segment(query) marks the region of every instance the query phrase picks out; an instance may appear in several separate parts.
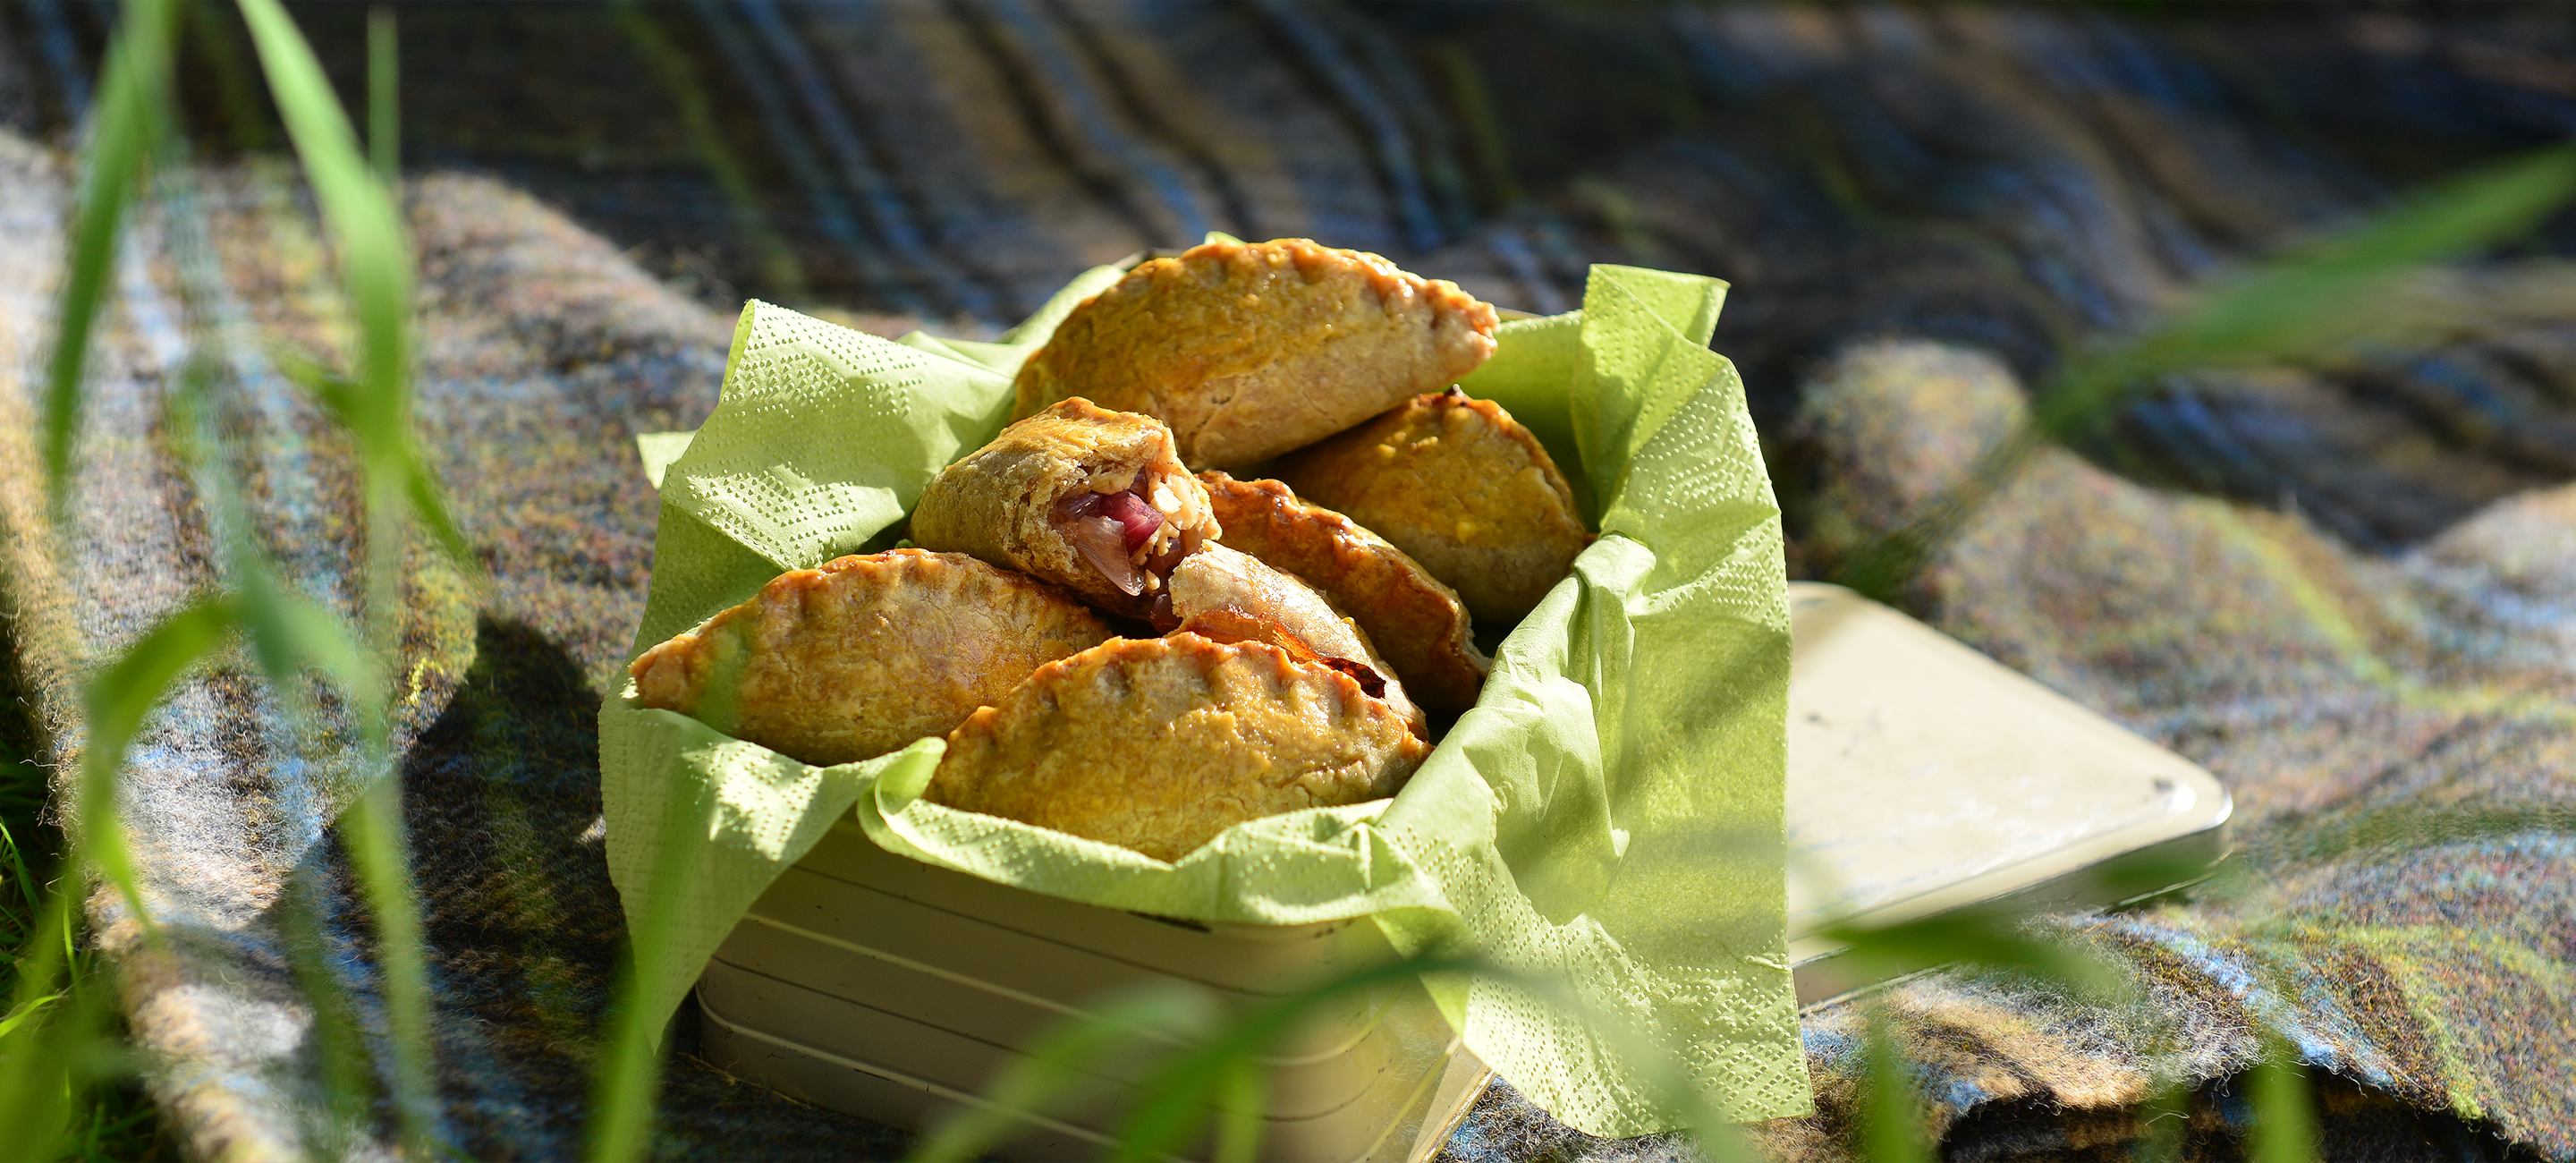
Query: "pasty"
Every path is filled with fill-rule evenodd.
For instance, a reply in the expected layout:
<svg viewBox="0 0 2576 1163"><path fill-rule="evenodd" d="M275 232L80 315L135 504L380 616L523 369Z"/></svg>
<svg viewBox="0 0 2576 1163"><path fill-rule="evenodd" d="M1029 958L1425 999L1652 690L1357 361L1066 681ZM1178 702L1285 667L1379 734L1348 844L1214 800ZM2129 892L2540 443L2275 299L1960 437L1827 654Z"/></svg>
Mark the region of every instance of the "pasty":
<svg viewBox="0 0 2576 1163"><path fill-rule="evenodd" d="M979 709L953 732L925 797L949 807L1008 818L1128 848L1165 861L1176 860L1237 822L1297 809L1362 802L1394 794L1429 752L1395 712L1339 671L1294 661L1283 650L1256 642L1219 643L1185 631L1157 639L1118 639L1042 667L996 705Z"/></svg>
<svg viewBox="0 0 2576 1163"><path fill-rule="evenodd" d="M1239 481L1213 470L1199 475L1223 531L1220 543L1304 579L1351 616L1402 679L1410 696L1426 707L1452 714L1474 706L1491 663L1474 643L1470 616L1457 593L1396 547L1341 514L1301 501L1287 485L1273 480Z"/></svg>
<svg viewBox="0 0 2576 1163"><path fill-rule="evenodd" d="M911 517L910 540L928 549L960 552L1064 586L1098 607L1132 617L1145 617L1174 564L1219 534L1202 486L1175 458L1170 432L1150 417L1100 408L1080 398L1061 401L1004 429L992 442L949 466L927 486Z"/></svg>
<svg viewBox="0 0 2576 1163"><path fill-rule="evenodd" d="M998 700L1040 665L1097 645L1111 635L1097 615L1053 587L958 554L898 550L832 560L815 569L790 571L767 584L755 598L646 651L630 667L641 705L695 716L722 731L808 763L827 765L865 759L953 729L978 707Z"/></svg>
<svg viewBox="0 0 2576 1163"><path fill-rule="evenodd" d="M1543 446L1499 405L1454 391L1417 396L1400 407L1283 461L1276 474L1302 498L1340 512L1384 537L1456 590L1476 619L1508 624L1523 618L1570 569L1572 561L1592 539L1568 485Z"/></svg>
<svg viewBox="0 0 2576 1163"><path fill-rule="evenodd" d="M1393 668L1371 644L1366 634L1320 593L1301 580L1248 555L1219 545L1210 545L1187 557L1170 575L1168 611L1158 602L1154 621L1158 629L1188 631L1219 642L1254 641L1278 647L1299 662L1319 663L1352 677L1366 693L1395 708L1417 735L1428 736L1426 718L1408 697Z"/></svg>
<svg viewBox="0 0 2576 1163"><path fill-rule="evenodd" d="M1213 242L1140 265L1111 287L1076 307L1017 375L1018 416L1072 396L1157 417L1172 429L1181 458L1195 468L1227 468L1255 462L1310 443L1393 407L1415 393L1437 390L1482 364L1494 351L1495 310L1446 281L1419 279L1378 256L1291 239L1265 243Z"/></svg>

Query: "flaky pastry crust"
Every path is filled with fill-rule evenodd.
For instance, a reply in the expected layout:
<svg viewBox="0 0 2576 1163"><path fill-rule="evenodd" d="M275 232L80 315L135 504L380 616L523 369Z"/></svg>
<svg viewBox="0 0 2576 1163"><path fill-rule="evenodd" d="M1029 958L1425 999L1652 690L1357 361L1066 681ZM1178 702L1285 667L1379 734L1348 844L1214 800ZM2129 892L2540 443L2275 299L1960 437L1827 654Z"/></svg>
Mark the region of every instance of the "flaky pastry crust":
<svg viewBox="0 0 2576 1163"><path fill-rule="evenodd" d="M1226 468L1259 461L1341 431L1418 393L1447 385L1482 364L1494 351L1495 310L1447 281L1419 279L1374 254L1323 247L1302 238L1263 243L1211 242L1140 266L1069 314L1042 349L1025 362L1016 380L1018 416L1077 395L1110 407L1154 415L1172 428L1181 458L1195 468Z"/></svg>
<svg viewBox="0 0 2576 1163"><path fill-rule="evenodd" d="M1430 751L1388 706L1365 695L1350 677L1319 665L1295 662L1276 647L1251 642L1219 643L1186 631L1159 639L1117 639L1040 668L998 704L978 710L948 736L948 747L925 796L949 807L1012 819L1125 847L1168 862L1187 854L1235 823L1285 811L1362 802L1394 794Z"/></svg>
<svg viewBox="0 0 2576 1163"><path fill-rule="evenodd" d="M997 701L1039 666L1097 645L1111 636L1099 617L1055 588L959 554L898 550L832 560L815 569L790 571L768 583L755 598L644 652L630 667L641 705L693 715L732 735L808 763L827 765L865 759L953 729L978 707Z"/></svg>
<svg viewBox="0 0 2576 1163"><path fill-rule="evenodd" d="M925 548L963 553L1061 585L1099 608L1138 618L1147 614L1173 559L1221 532L1206 504L1205 491L1176 458L1170 432L1149 416L1104 409L1079 398L1064 400L1006 428L993 441L949 466L927 486L911 517L910 540ZM1133 551L1139 590L1125 590L1079 549L1069 533L1062 506L1085 493L1134 493L1164 521L1149 542Z"/></svg>
<svg viewBox="0 0 2576 1163"><path fill-rule="evenodd" d="M1326 597L1305 582L1250 555L1219 545L1209 545L1185 559L1170 577L1171 611L1177 630L1193 632L1219 642L1256 641L1281 648L1299 661L1320 661L1354 678L1370 694L1396 710L1416 734L1428 738L1426 715L1410 700L1396 671L1369 641L1369 636Z"/></svg>
<svg viewBox="0 0 2576 1163"><path fill-rule="evenodd" d="M1457 591L1476 618L1505 624L1523 618L1570 569L1572 561L1593 538L1561 473L1538 440L1498 405L1453 391L1420 395L1374 420L1282 460L1277 476L1308 501L1339 511L1389 540Z"/></svg>
<svg viewBox="0 0 2576 1163"><path fill-rule="evenodd" d="M1286 484L1273 480L1240 481L1218 471L1199 474L1223 530L1221 543L1307 581L1350 615L1405 683L1409 696L1430 709L1456 714L1474 706L1491 663L1473 641L1471 618L1459 595L1399 549L1342 514L1302 501Z"/></svg>

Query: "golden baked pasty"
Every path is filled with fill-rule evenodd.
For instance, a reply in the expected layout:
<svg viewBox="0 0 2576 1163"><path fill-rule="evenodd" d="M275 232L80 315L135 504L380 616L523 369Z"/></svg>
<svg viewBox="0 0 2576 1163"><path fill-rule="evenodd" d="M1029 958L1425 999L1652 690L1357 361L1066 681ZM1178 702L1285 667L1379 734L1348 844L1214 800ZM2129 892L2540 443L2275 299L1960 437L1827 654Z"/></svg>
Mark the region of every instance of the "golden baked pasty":
<svg viewBox="0 0 2576 1163"><path fill-rule="evenodd" d="M1041 665L1097 645L1111 636L1096 614L1051 586L962 555L895 549L874 555L841 557L814 569L790 571L767 584L756 597L642 653L630 667L641 705L697 716L719 730L808 763L830 765L872 757L953 729L978 707L998 700Z"/></svg>
<svg viewBox="0 0 2576 1163"><path fill-rule="evenodd" d="M1593 539L1565 480L1542 445L1500 406L1453 390L1417 396L1382 416L1284 460L1276 473L1298 496L1346 515L1388 540L1456 590L1476 619L1508 624L1523 618L1570 569L1573 560Z"/></svg>
<svg viewBox="0 0 2576 1163"><path fill-rule="evenodd" d="M1495 349L1496 311L1447 281L1419 279L1374 254L1322 247L1306 239L1263 243L1211 242L1141 265L1073 311L1017 374L1017 416L1072 396L1157 417L1172 429L1181 458L1194 468L1227 468L1259 461L1325 437L1396 405L1409 396L1448 385L1483 363Z"/></svg>
<svg viewBox="0 0 2576 1163"><path fill-rule="evenodd" d="M1302 502L1287 485L1274 480L1238 481L1220 471L1199 474L1223 533L1219 542L1307 581L1352 617L1406 685L1408 695L1424 706L1451 714L1474 706L1491 663L1473 641L1471 618L1458 594L1393 545L1339 513Z"/></svg>
<svg viewBox="0 0 2576 1163"><path fill-rule="evenodd" d="M1394 711L1339 671L1295 661L1278 648L1254 642L1219 643L1185 631L1160 639L1117 639L1040 668L996 705L979 709L953 732L925 797L953 808L1008 818L1129 848L1161 860L1177 860L1237 822L1296 809L1357 803L1394 794L1430 751Z"/></svg>
<svg viewBox="0 0 2576 1163"><path fill-rule="evenodd" d="M1220 532L1207 507L1204 487L1175 458L1171 433L1149 416L1105 410L1078 398L1061 401L1004 429L993 441L944 469L925 489L911 517L910 540L924 548L960 552L1064 586L1098 607L1133 617L1145 617L1174 564Z"/></svg>
<svg viewBox="0 0 2576 1163"><path fill-rule="evenodd" d="M1168 611L1158 602L1154 618L1157 629L1189 631L1219 642L1254 641L1278 647L1297 661L1319 663L1350 676L1367 693L1394 708L1417 735L1428 737L1426 717L1408 696L1396 672L1371 644L1366 634L1325 597L1300 579L1223 545L1209 545L1184 559L1170 575Z"/></svg>

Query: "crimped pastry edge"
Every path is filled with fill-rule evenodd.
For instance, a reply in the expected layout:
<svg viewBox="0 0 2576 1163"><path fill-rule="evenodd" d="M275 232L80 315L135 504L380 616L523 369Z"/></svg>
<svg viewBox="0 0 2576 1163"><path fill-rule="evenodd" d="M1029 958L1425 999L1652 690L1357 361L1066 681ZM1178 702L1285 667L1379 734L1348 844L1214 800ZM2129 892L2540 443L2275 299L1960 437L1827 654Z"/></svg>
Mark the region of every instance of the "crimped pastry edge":
<svg viewBox="0 0 2576 1163"><path fill-rule="evenodd" d="M1442 391L1421 393L1369 420L1283 456L1272 468L1291 491L1297 479L1339 478L1331 469L1370 464L1366 450L1384 446L1396 433L1419 429L1438 436L1446 430L1446 412L1462 409L1480 415L1489 430L1505 438L1529 459L1579 536L1568 561L1599 538L1590 521L1577 504L1567 478L1541 441L1497 402L1474 397L1454 385ZM1513 620L1526 615L1527 607L1497 608L1488 586L1480 616L1496 620ZM1451 586L1463 601L1469 600L1467 591ZM1470 602L1471 613L1479 608Z"/></svg>
<svg viewBox="0 0 2576 1163"><path fill-rule="evenodd" d="M1394 644L1422 642L1429 648L1412 665L1417 674L1403 674L1410 697L1425 706L1456 714L1473 706L1492 663L1475 643L1471 616L1458 593L1397 547L1344 514L1298 497L1290 485L1274 479L1239 479L1217 469L1198 474L1209 491L1211 506L1221 511L1237 504L1235 498L1258 497L1267 523L1274 526L1307 526L1317 529L1336 570L1386 576L1387 588L1367 590L1385 595L1383 603L1349 602L1343 607L1357 619L1365 612L1401 619L1396 611L1419 602L1449 617L1448 633L1419 635L1370 631L1370 641L1383 654ZM1338 587L1301 574L1290 566L1271 563L1331 596ZM1272 543L1269 530L1261 531L1264 543ZM1247 525L1240 537L1253 533ZM1398 652L1413 653L1397 644Z"/></svg>
<svg viewBox="0 0 2576 1163"><path fill-rule="evenodd" d="M747 599L719 611L697 625L643 651L628 665L628 701L635 706L695 716L706 675L718 662L714 656L721 648L709 640L744 623L734 649L755 632L765 607L791 598L794 591L824 589L847 577L869 585L890 587L923 575L952 577L935 589L955 596L977 588L992 594L995 605L1022 595L1058 604L1068 613L1080 613L1105 637L1112 631L1096 612L1060 587L1029 575L996 566L963 553L901 548L870 554L845 555L806 569L784 571ZM686 697L677 697L668 684L686 687ZM705 652L694 649L707 642Z"/></svg>
<svg viewBox="0 0 2576 1163"><path fill-rule="evenodd" d="M1308 285L1322 280L1317 270L1355 268L1364 274L1370 294L1381 304L1409 299L1421 303L1430 330L1437 334L1453 324L1467 342L1461 355L1434 377L1416 384L1460 379L1490 358L1496 349L1497 310L1450 280L1417 276L1377 253L1325 246L1307 238L1282 238L1258 243L1222 239L1202 243L1178 254L1146 261L1125 273L1116 283L1075 304L1048 343L1028 357L1014 377L1014 419L1030 416L1057 400L1082 396L1100 390L1094 383L1070 383L1064 365L1080 356L1066 356L1062 344L1089 336L1089 315L1122 297L1133 297L1186 280L1202 288L1214 284L1205 271L1231 272L1248 254L1257 266L1269 255L1281 255ZM1181 457L1194 468L1239 466L1292 450L1293 446L1233 450L1234 456L1202 446L1200 425L1216 421L1221 414L1213 412L1174 435ZM1159 414L1174 411L1158 394L1147 392L1145 401L1121 401L1123 407L1148 402Z"/></svg>

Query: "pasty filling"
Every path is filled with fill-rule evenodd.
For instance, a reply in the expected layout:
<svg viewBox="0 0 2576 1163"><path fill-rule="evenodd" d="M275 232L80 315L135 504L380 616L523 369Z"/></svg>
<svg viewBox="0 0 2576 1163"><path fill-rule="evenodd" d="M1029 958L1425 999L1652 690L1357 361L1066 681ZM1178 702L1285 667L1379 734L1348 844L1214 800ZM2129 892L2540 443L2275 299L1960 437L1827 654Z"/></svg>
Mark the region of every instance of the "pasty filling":
<svg viewBox="0 0 2576 1163"><path fill-rule="evenodd" d="M1059 531L1102 576L1132 597L1160 590L1171 569L1203 541L1208 514L1186 512L1192 497L1158 482L1141 481L1133 487L1111 491L1087 491L1071 494L1057 503L1053 516Z"/></svg>

